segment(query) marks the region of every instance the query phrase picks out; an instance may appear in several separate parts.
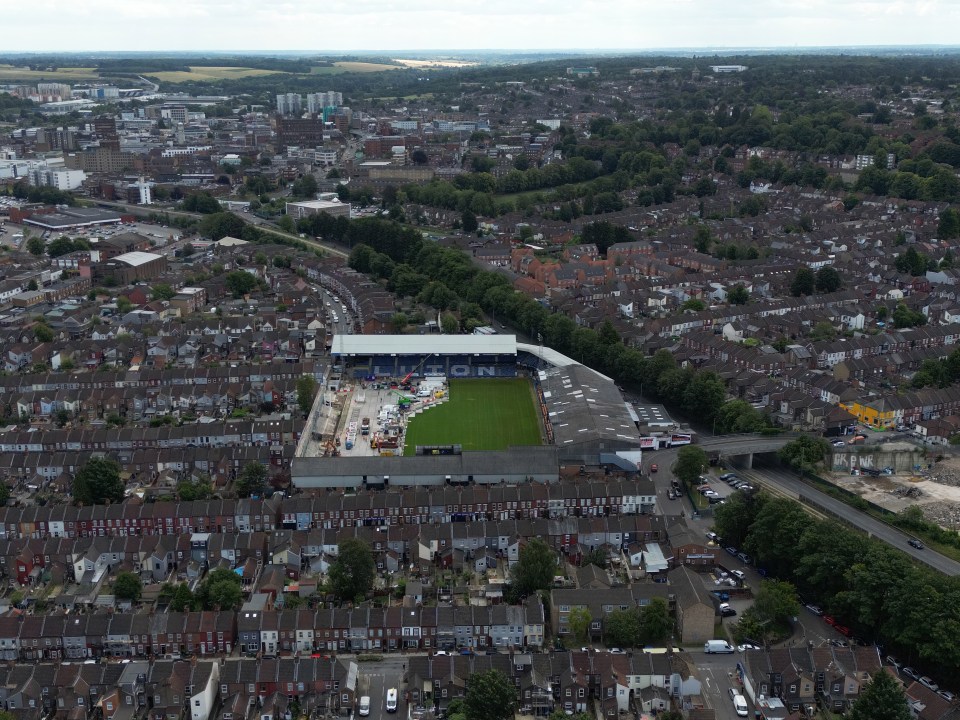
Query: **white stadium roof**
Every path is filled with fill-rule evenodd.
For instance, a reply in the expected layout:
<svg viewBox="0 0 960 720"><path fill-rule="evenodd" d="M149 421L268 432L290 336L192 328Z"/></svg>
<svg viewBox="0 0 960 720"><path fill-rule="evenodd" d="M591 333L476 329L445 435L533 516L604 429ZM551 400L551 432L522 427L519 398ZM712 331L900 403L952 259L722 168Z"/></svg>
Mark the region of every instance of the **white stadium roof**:
<svg viewBox="0 0 960 720"><path fill-rule="evenodd" d="M332 346L332 354L336 356L397 355L414 355L433 354L444 355L483 354L516 355L517 351L516 337L511 335L371 335L348 334L334 336Z"/></svg>

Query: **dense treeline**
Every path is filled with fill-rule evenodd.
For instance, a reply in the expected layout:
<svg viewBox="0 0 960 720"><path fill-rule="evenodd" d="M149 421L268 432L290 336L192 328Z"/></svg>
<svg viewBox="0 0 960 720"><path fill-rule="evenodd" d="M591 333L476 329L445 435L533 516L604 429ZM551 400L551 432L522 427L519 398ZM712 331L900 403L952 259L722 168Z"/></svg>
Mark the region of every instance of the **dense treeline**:
<svg viewBox="0 0 960 720"><path fill-rule="evenodd" d="M944 576L911 560L885 543L831 521L813 521L797 502L760 494L735 493L715 514L715 531L727 542L747 550L770 575L792 582L807 600L817 603L861 638L880 641L909 658L909 662L924 665L943 677L960 672L960 646L955 640L960 621L960 578Z"/></svg>

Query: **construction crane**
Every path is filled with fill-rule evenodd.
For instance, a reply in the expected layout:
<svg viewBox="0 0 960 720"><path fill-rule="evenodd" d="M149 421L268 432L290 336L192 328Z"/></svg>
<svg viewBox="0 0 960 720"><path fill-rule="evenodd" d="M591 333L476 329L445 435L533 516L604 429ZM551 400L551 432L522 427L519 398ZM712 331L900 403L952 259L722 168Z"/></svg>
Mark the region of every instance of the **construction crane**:
<svg viewBox="0 0 960 720"><path fill-rule="evenodd" d="M412 376L418 372L422 367L428 359L434 355L434 352L432 354L425 356L421 362L409 373L400 381L401 386L402 385L408 382Z"/></svg>

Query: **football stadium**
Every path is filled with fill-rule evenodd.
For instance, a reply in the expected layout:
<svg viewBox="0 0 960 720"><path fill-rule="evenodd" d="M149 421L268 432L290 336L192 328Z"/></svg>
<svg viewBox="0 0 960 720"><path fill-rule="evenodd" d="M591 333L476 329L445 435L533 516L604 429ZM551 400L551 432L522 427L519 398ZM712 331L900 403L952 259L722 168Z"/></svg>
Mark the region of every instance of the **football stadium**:
<svg viewBox="0 0 960 720"><path fill-rule="evenodd" d="M448 484L546 482L557 481L562 467L607 464L634 471L640 458L640 440L636 416L611 379L549 349L520 343L511 335L337 335L332 342L333 367L312 408L292 466L292 483L301 488L349 488Z"/></svg>

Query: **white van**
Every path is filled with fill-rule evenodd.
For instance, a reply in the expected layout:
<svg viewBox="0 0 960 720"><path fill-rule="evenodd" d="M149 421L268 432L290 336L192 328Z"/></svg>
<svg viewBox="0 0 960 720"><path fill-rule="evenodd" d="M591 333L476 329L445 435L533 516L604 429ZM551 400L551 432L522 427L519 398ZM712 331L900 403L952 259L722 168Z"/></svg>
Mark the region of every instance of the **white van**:
<svg viewBox="0 0 960 720"><path fill-rule="evenodd" d="M704 653L709 654L731 654L735 652L735 648L727 642L723 640L709 640L704 645Z"/></svg>
<svg viewBox="0 0 960 720"><path fill-rule="evenodd" d="M362 717L370 716L371 700L369 696L361 696L359 707L358 714Z"/></svg>
<svg viewBox="0 0 960 720"><path fill-rule="evenodd" d="M387 693L386 704L386 711L389 713L394 713L397 711L398 703L398 692L396 688L390 688Z"/></svg>
<svg viewBox="0 0 960 720"><path fill-rule="evenodd" d="M744 717L748 717L748 709L746 701L743 695L738 694L732 699L737 716Z"/></svg>

